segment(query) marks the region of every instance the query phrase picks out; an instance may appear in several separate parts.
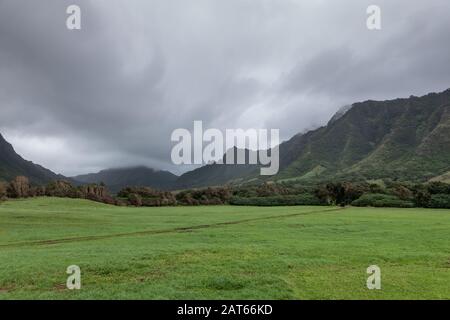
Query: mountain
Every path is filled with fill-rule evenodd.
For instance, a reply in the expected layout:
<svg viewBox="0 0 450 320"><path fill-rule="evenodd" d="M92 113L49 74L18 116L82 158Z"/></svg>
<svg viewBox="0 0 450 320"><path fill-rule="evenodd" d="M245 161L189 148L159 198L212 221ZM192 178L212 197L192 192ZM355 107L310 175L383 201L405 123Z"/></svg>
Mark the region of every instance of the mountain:
<svg viewBox="0 0 450 320"><path fill-rule="evenodd" d="M235 148L228 150L226 154L224 155L220 164L217 163L209 164L200 168L190 171L180 176L176 182L176 188L181 189L194 188L208 186L218 186L230 183L238 184L245 181L244 179L252 175L256 175L259 171L259 166L250 164L246 165L225 165L227 156L230 156L234 151L234 159L237 159L237 154L238 150L235 146ZM245 155L246 163L248 163L250 150L245 150Z"/></svg>
<svg viewBox="0 0 450 320"><path fill-rule="evenodd" d="M333 179L350 180L391 179L414 181L426 181L450 172L450 89L440 93L433 93L420 97L412 96L408 98L385 101L365 101L342 108L325 126L303 134L299 134L280 145L280 171L278 175L267 178L258 175L255 168L245 168L238 165L228 166L217 164L206 166L180 176L179 181L183 181L183 187L194 186L204 186L227 183L236 183L273 180L279 181L319 182Z"/></svg>
<svg viewBox="0 0 450 320"><path fill-rule="evenodd" d="M111 192L118 192L123 188L129 186L146 186L158 189L165 190L172 189L178 177L175 175L167 171L159 171L142 166L137 167L112 169L110 169L101 171L97 173L76 176L71 178L81 183L99 183L103 182Z"/></svg>
<svg viewBox="0 0 450 320"><path fill-rule="evenodd" d="M126 186L148 186L159 189L180 189L230 184L255 183L269 181L290 181L302 183L313 183L334 180L365 180L388 179L407 181L448 181L450 174L450 89L440 93L433 93L420 97L412 96L408 98L383 101L369 100L341 108L325 126L294 137L279 145L280 161L280 171L276 176L259 176L259 165L235 165L211 164L186 173L179 177L167 171L158 171L144 167L140 167L104 170L98 173L79 176L72 178L81 183L105 183L114 193ZM44 184L54 179L67 179L20 157L9 143L0 134L0 180L10 180L19 175L27 176L34 184ZM228 152L238 152L236 147ZM247 158L250 151L246 150Z"/></svg>
<svg viewBox="0 0 450 320"><path fill-rule="evenodd" d="M342 179L392 179L416 181L423 181L447 172L450 168L450 90L437 94L429 94L425 96L385 101L367 101L355 104L343 116L321 128L290 140L280 147L282 170L277 178L308 180L337 178Z"/></svg>
<svg viewBox="0 0 450 320"><path fill-rule="evenodd" d="M6 141L0 133L0 180L9 181L20 175L28 177L32 184L45 184L53 180L60 179L64 179L64 177L56 174L49 170L41 166L25 160L17 154L11 144Z"/></svg>
<svg viewBox="0 0 450 320"><path fill-rule="evenodd" d="M345 115L353 106L351 105L348 105L341 107L334 115L329 122L330 123L337 121L339 119Z"/></svg>

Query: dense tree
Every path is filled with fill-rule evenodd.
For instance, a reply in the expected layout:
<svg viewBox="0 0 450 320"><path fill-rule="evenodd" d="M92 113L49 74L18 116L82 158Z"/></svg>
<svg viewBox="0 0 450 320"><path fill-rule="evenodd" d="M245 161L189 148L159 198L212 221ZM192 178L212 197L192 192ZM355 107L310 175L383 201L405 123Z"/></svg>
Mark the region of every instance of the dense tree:
<svg viewBox="0 0 450 320"><path fill-rule="evenodd" d="M221 188L210 188L195 190L184 191L177 194L176 197L178 203L186 205L216 205L229 203L230 199L231 199L233 194L231 190L225 186Z"/></svg>
<svg viewBox="0 0 450 320"><path fill-rule="evenodd" d="M431 182L431 183L427 185L428 192L431 194L450 194L450 184L448 184L441 182Z"/></svg>
<svg viewBox="0 0 450 320"><path fill-rule="evenodd" d="M89 184L91 185L87 185L81 186L77 188L77 192L79 195L79 197L95 201L108 203L110 204L114 204L114 199L111 198L107 189L104 185L102 186L103 185Z"/></svg>
<svg viewBox="0 0 450 320"><path fill-rule="evenodd" d="M139 207L142 206L142 198L139 194L133 193L132 193L128 195L128 200L131 205Z"/></svg>
<svg viewBox="0 0 450 320"><path fill-rule="evenodd" d="M10 182L10 183L7 189L7 196L10 198L25 198L30 196L30 184L28 178L23 176L19 176Z"/></svg>
<svg viewBox="0 0 450 320"><path fill-rule="evenodd" d="M333 204L337 205L344 206L351 204L355 200L357 199L368 189L361 185L349 183L344 182L344 183L339 182L337 183L329 183L324 186L322 186L315 190L315 194L319 199L328 204Z"/></svg>
<svg viewBox="0 0 450 320"><path fill-rule="evenodd" d="M417 189L414 193L414 202L417 207L428 207L431 200L431 195L426 188L422 188L424 187Z"/></svg>
<svg viewBox="0 0 450 320"><path fill-rule="evenodd" d="M405 186L401 185L397 185L392 188L392 194L398 197L399 199L404 200L409 200L413 199L414 196L413 191L412 191L408 188Z"/></svg>
<svg viewBox="0 0 450 320"><path fill-rule="evenodd" d="M450 209L450 194L433 194L432 196L431 194L431 199L429 200L428 205L429 208L433 208Z"/></svg>
<svg viewBox="0 0 450 320"><path fill-rule="evenodd" d="M155 190L151 188L147 187L128 187L118 192L118 197L122 202L127 202L131 205L138 206L161 206L176 205L177 201L173 193Z"/></svg>
<svg viewBox="0 0 450 320"><path fill-rule="evenodd" d="M46 188L46 194L47 196L58 197L79 198L81 197L81 192L80 194L77 190L70 182L62 180L58 180L49 183Z"/></svg>
<svg viewBox="0 0 450 320"><path fill-rule="evenodd" d="M365 206L410 207L449 208L450 184L436 182L416 185L408 183L389 180L378 184L341 182L332 182L316 186L312 185L302 186L298 183L271 183L247 185L235 187L230 186L187 190L176 192L159 191L148 187L127 187L120 191L115 198L111 196L104 184L93 184L76 187L67 181L59 180L49 183L46 187L40 186L31 186L26 177L19 176L8 184L0 182L0 200L6 198L21 198L39 196L64 197L86 199L118 206L146 206L150 207L184 205L192 206L199 205L220 205L224 204L269 206L284 205L337 205L344 206L348 205Z"/></svg>
<svg viewBox="0 0 450 320"><path fill-rule="evenodd" d="M0 201L5 200L7 196L7 190L8 186L7 183L6 183L2 181L0 181Z"/></svg>

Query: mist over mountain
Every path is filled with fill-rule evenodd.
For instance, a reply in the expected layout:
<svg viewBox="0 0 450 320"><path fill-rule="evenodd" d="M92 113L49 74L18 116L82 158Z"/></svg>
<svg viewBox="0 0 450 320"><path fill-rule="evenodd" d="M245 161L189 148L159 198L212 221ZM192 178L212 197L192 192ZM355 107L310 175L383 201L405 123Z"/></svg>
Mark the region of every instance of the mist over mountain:
<svg viewBox="0 0 450 320"><path fill-rule="evenodd" d="M325 124L339 107L368 99L383 100L446 90L450 83L450 41L446 41L450 28L450 0L421 1L417 0L380 0L375 4L382 8L382 31L368 30L366 24L368 2L359 0L333 1L244 1L240 0L187 2L182 0L126 1L73 1L82 8L82 30L68 30L65 24L67 6L73 2L49 0L1 0L0 5L0 132L11 141L21 155L68 177L111 168L138 165L184 173L186 168L174 165L168 156L171 151L170 135L177 128L191 128L194 120L201 120L206 128L228 129L239 128L279 128L283 140Z"/></svg>
<svg viewBox="0 0 450 320"><path fill-rule="evenodd" d="M275 176L268 178L259 176L255 167L249 166L227 166L212 164L182 175L179 180L183 182L183 186L205 186L228 183L259 182L270 180L277 181L319 182L333 179L352 180L387 179L417 181L426 181L450 171L450 89L440 93L433 93L420 97L412 96L408 98L385 101L366 101L343 108L325 126L306 133L297 135L280 145L280 172Z"/></svg>
<svg viewBox="0 0 450 320"><path fill-rule="evenodd" d="M76 176L72 179L82 183L104 183L111 192L118 192L123 188L129 186L148 186L157 189L166 190L173 189L178 176L175 175L167 171L160 171L142 166L138 166L136 167L111 169L103 170L97 173Z"/></svg>
<svg viewBox="0 0 450 320"><path fill-rule="evenodd" d="M179 177L176 183L176 188L182 189L209 186L217 186L229 183L233 183L237 184L247 181L249 176L254 176L258 175L260 166L256 164L250 164L232 165L226 164L227 157L234 153L233 159L237 159L237 154L238 150L236 147L227 151L227 152L223 157L221 163L213 163L185 173ZM246 163L249 163L249 153L255 151L244 150L245 154Z"/></svg>
<svg viewBox="0 0 450 320"><path fill-rule="evenodd" d="M425 96L381 101L370 100L353 104L340 109L327 125L303 134L298 134L279 145L280 161L280 170L276 176L259 176L260 165L238 165L210 164L184 174L179 177L167 171L159 171L141 166L136 167L104 170L97 173L76 176L72 178L82 184L97 183L104 182L113 193L127 186L148 186L156 189L169 190L230 184L259 183L268 181L314 183L336 180L347 180L356 181L382 179L421 182L431 180L448 179L450 172L450 89L440 93L431 93ZM52 180L67 178L24 159L16 153L11 145L0 136L0 179L9 180L18 175L27 176L34 184L44 184ZM251 151L246 150L246 159ZM227 152L238 152L236 148Z"/></svg>

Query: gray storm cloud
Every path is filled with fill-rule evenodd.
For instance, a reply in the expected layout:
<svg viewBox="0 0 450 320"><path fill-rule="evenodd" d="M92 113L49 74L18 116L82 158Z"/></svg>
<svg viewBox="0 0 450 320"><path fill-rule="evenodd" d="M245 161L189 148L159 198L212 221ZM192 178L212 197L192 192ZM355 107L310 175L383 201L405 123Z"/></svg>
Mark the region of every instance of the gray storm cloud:
<svg viewBox="0 0 450 320"><path fill-rule="evenodd" d="M13 143L20 154L59 173L70 175L95 171L103 168L142 165L179 172L188 169L174 167L170 162L171 132L177 128L192 128L193 120L203 120L205 126L221 128L279 128L282 138L287 139L292 135L324 124L340 106L361 100L393 98L444 90L450 86L450 43L447 38L450 31L450 4L449 0L411 1L376 1L382 11L382 31L369 31L366 27L366 8L374 1L354 0L341 1L247 0L128 0L70 0L0 0L0 132ZM66 27L66 8L72 4L80 5L82 12L82 30L69 32Z"/></svg>

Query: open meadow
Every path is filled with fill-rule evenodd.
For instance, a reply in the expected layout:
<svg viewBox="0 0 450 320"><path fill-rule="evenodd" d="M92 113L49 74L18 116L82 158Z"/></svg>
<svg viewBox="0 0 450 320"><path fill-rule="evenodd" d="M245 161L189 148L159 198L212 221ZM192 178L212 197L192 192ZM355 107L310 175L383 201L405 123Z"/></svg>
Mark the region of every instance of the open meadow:
<svg viewBox="0 0 450 320"><path fill-rule="evenodd" d="M145 208L117 207L81 200L50 198L7 201L0 204L0 299L450 299L450 210L412 209L312 207L254 207L220 206ZM81 268L81 290L67 290L66 285L66 268L74 264ZM382 290L368 290L366 268L374 264L381 268Z"/></svg>

